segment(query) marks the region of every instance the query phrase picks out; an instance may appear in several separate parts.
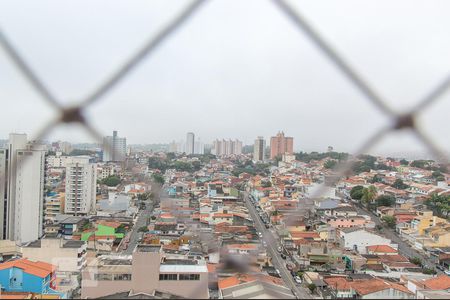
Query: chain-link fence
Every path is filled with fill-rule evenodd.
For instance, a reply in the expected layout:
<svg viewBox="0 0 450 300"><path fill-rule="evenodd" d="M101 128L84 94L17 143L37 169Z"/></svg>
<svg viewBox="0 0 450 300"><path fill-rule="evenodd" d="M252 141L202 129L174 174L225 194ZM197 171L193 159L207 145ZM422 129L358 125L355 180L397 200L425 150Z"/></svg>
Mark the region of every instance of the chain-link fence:
<svg viewBox="0 0 450 300"><path fill-rule="evenodd" d="M113 87L117 85L147 57L151 55L172 33L181 27L205 4L206 0L195 0L189 4L167 24L163 29L153 36L127 60L122 63L105 81L100 83L97 88L90 92L87 97L74 106L67 107L62 105L60 101L23 58L20 53L20 49L16 48L0 28L0 45L11 61L34 88L37 92L48 105L49 109L53 109L57 112L53 119L46 124L42 124L40 130L33 136L31 140L41 140L53 129L60 125L65 123L82 125L94 139L101 143L103 135L99 130L91 125L88 119L84 117L85 110L94 103L101 100ZM450 86L450 76L448 76L433 89L410 110L399 113L393 110L382 96L364 80L363 76L356 71L320 34L288 1L280 0L273 0L274 8L280 9L298 30L300 34L305 34L321 54L328 58L331 63L360 91L361 98L372 103L374 107L387 116L389 121L372 136L362 142L360 147L351 154L355 156L366 153L384 137L391 132L401 130L410 130L428 149L437 161L448 166L448 159L444 153L428 135L415 122L417 115L425 108L435 103L447 90ZM348 160L337 165L334 170L338 176L333 177L336 182L351 170L355 160ZM313 198L322 196L326 189L324 183L312 196ZM104 151L111 151L111 149L104 149Z"/></svg>
<svg viewBox="0 0 450 300"><path fill-rule="evenodd" d="M345 59L343 55L337 52L303 16L288 1L280 0L273 0L274 9L280 9L298 30L300 34L306 35L322 54L360 91L361 98L372 103L374 108L379 110L388 117L389 122L372 136L361 144L352 154L356 156L367 152L386 135L391 132L405 129L412 131L416 138L422 142L433 155L436 160L443 164L448 164L448 159L444 153L437 145L415 122L417 115L425 108L435 103L450 88L450 75L445 78L410 110L399 113L393 110L382 96L364 80L363 76L356 71ZM0 30L0 45L11 61L34 88L37 92L48 105L50 109L54 109L58 112L54 119L44 125L32 139L39 140L46 136L50 130L64 123L77 123L82 125L98 142L102 142L102 134L90 124L88 119L84 118L84 111L95 102L100 101L113 87L117 85L147 57L151 55L172 33L181 27L205 4L206 0L195 0L189 4L167 24L163 29L153 36L127 60L117 67L116 71L111 74L105 81L100 83L97 88L90 92L87 97L74 106L64 107L57 98L23 58L19 50L10 41L4 32ZM338 165L334 168L338 175L334 180L338 180L352 168L353 161L349 160ZM323 188L319 190L317 196L324 192Z"/></svg>

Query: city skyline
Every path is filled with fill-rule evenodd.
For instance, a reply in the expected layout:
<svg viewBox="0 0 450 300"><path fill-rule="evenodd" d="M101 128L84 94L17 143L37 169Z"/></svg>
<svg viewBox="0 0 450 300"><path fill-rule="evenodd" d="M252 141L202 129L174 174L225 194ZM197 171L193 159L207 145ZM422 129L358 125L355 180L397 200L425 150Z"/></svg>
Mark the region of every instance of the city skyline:
<svg viewBox="0 0 450 300"><path fill-rule="evenodd" d="M365 153L369 154L388 157L394 157L410 159L427 159L436 160L432 153L425 149L420 145L419 149L397 150L395 149L391 150L387 149L377 150L370 150ZM177 152L182 153L184 152L185 142L182 138L177 140L173 139L168 141L158 141L147 143L128 143L127 145L132 148L138 146L148 146L157 145L166 146L168 152ZM102 149L102 143L91 139L83 140L76 140L72 142L62 139L51 140L49 139L45 139L40 142L51 144L59 141L63 143L69 142L71 146L76 145L84 145L84 146L78 149L84 149L85 145L96 145L99 151ZM301 148L296 148L294 143L294 147L293 149L295 153L302 152L325 152L329 151L328 146L320 149L314 148L309 148L305 149ZM200 143L200 141L196 141L196 146L199 142L204 149L212 147L214 140L204 143ZM332 146L333 151L354 154L354 151L347 151ZM270 136L268 137L263 137L265 142L266 148L270 150ZM243 142L243 147L254 146L254 139L253 142ZM0 138L0 142L7 143L8 138ZM450 155L450 151L444 151L445 154ZM25 135L29 133L21 133Z"/></svg>

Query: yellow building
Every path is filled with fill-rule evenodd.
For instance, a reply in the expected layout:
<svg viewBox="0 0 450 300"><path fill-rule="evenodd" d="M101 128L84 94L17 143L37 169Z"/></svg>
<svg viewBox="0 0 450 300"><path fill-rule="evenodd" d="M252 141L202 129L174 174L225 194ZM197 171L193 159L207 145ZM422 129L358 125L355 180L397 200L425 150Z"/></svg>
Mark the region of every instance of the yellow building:
<svg viewBox="0 0 450 300"><path fill-rule="evenodd" d="M419 215L412 220L411 223L411 228L417 230L418 235L424 235L424 230L437 225L438 224L447 223L447 221L446 220L433 215L433 211L422 211L424 212L419 212Z"/></svg>

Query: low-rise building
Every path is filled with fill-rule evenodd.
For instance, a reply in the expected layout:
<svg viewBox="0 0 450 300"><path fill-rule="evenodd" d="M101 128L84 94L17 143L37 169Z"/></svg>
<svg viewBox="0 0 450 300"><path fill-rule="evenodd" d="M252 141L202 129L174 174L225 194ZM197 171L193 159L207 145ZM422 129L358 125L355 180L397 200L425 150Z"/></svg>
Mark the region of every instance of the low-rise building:
<svg viewBox="0 0 450 300"><path fill-rule="evenodd" d="M2 291L9 292L35 293L39 294L64 296L62 294L56 291L55 276L56 267L52 265L44 262L36 261L31 261L27 259L17 259L19 260L14 260L0 264L0 283Z"/></svg>
<svg viewBox="0 0 450 300"><path fill-rule="evenodd" d="M164 254L160 245L138 245L131 256L101 256L93 260L82 273L82 298L97 298L116 293L127 292L152 294L156 291L163 291L177 296L189 298L205 299L209 298L208 281L208 270L204 260L196 260L187 258L181 259L171 259Z"/></svg>

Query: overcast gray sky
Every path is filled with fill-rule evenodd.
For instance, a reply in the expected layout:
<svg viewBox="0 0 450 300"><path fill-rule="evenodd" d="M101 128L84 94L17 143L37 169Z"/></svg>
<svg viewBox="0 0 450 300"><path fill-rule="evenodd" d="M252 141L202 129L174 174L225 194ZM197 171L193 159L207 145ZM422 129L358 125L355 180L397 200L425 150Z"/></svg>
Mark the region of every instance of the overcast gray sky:
<svg viewBox="0 0 450 300"><path fill-rule="evenodd" d="M281 130L294 138L295 149L324 151L329 144L339 151L352 151L389 120L361 95L286 17L269 1L243 1L215 0L207 3L181 28L168 39L124 80L86 111L92 122L104 135L116 130L131 143L156 143L184 139L187 131L192 131L206 143L218 138L238 138L250 144L259 134L268 138ZM84 97L186 5L186 1L68 1L47 0L35 1L1 0L0 5L0 27L53 92L67 105ZM410 107L450 73L450 1L377 0L373 1L314 1L292 2L329 42L398 110ZM0 97L1 101L0 138L6 138L11 131L34 133L55 113L31 88L0 49ZM450 93L447 93L419 118L423 127L447 152L450 148L448 117L450 113ZM424 148L407 133L398 133L384 140L374 151L420 151ZM64 127L51 133L48 139L60 139L75 142L93 140L77 127Z"/></svg>

